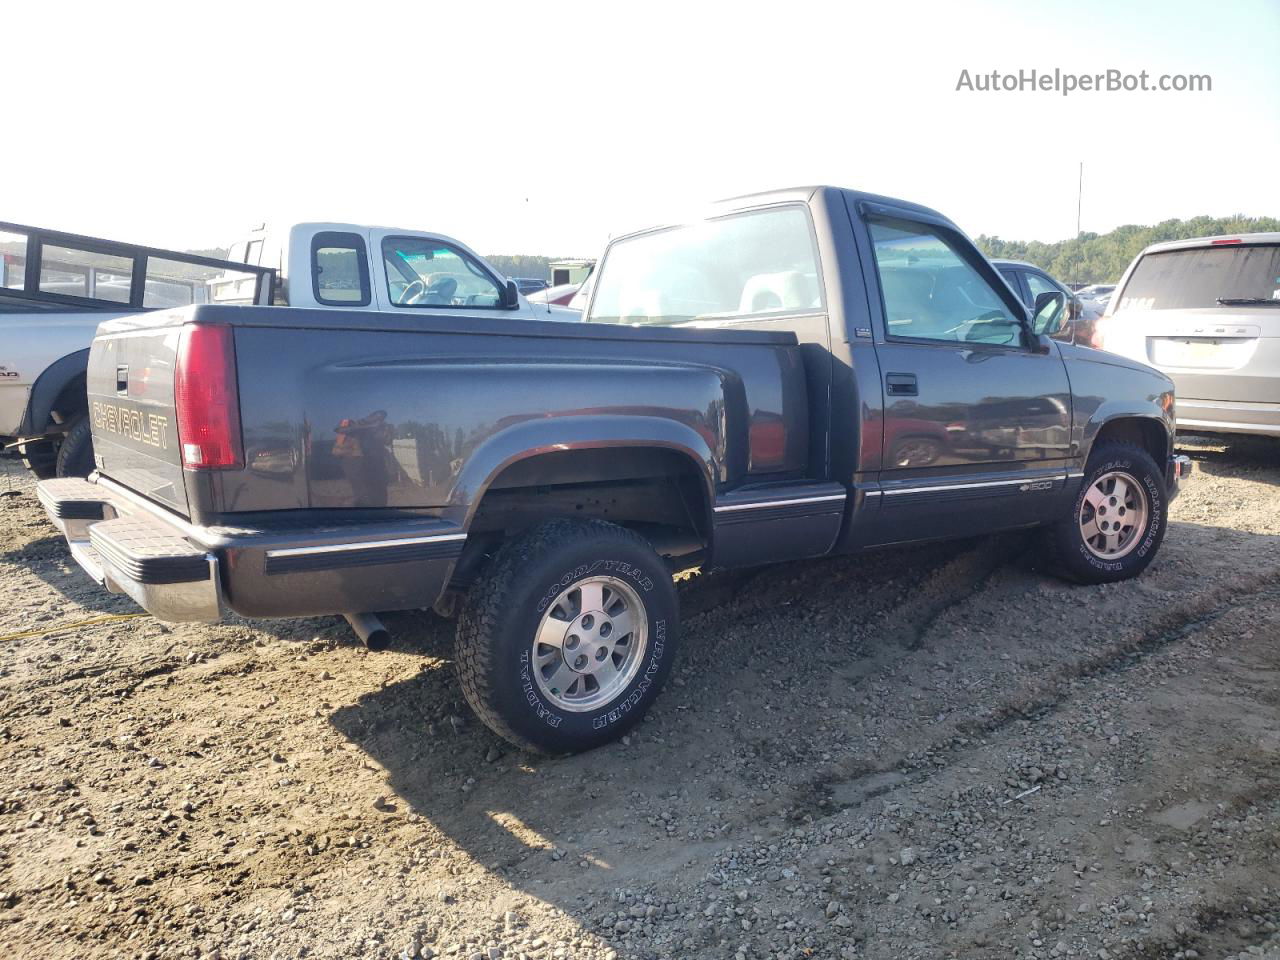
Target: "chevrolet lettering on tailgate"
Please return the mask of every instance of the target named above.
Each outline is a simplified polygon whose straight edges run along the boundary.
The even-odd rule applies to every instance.
[[[96,401],[92,402],[93,424],[95,430],[111,433],[161,449],[167,449],[168,431],[168,416],[130,408],[122,404]]]

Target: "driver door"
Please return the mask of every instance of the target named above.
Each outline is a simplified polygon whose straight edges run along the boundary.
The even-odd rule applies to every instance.
[[[1025,311],[970,242],[944,225],[906,218],[873,216],[866,220],[883,318],[874,343],[883,379],[883,466],[881,474],[883,542],[989,531],[1036,522],[1053,515],[1071,456],[1071,397],[1065,366],[1056,348],[1040,354],[1025,330]]]

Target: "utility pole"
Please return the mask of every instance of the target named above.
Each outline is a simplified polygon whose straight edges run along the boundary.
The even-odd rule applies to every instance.
[[[1077,250],[1076,265],[1074,283],[1080,284],[1079,270],[1082,256],[1082,251],[1080,243],[1081,227],[1082,194],[1083,172],[1083,160],[1079,164],[1077,207]]]

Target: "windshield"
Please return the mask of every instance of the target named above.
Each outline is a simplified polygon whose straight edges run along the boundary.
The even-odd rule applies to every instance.
[[[636,236],[613,244],[592,277],[597,287],[589,319],[593,322],[668,325],[695,321],[818,312],[824,307],[813,236],[806,209],[793,206],[750,212]]]
[[[1163,310],[1219,307],[1218,299],[1261,300],[1280,300],[1280,245],[1230,245],[1192,248],[1147,254],[1141,258],[1124,288],[1117,309]]]

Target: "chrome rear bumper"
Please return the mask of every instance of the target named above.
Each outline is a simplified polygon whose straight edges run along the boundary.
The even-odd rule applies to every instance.
[[[96,475],[89,480],[61,479],[38,483],[37,494],[50,519],[67,538],[76,561],[99,583],[116,592],[127,594],[161,620],[215,622],[228,612],[255,618],[292,617],[431,607],[444,590],[467,540],[466,531],[437,518],[414,516],[354,525],[337,523],[324,516],[267,528],[234,528],[196,525],[108,478]]]
[[[138,510],[135,504],[104,486],[72,477],[37,483],[37,495],[49,518],[67,539],[74,559],[94,580],[112,592],[126,594],[160,620],[214,622],[222,618],[223,608],[216,555],[191,544],[178,529],[152,513]]]

